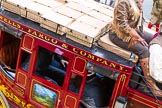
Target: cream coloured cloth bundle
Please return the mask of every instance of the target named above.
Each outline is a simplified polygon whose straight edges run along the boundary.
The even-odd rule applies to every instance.
[[[149,47],[150,57],[149,64],[150,74],[152,77],[153,78],[157,81],[160,82],[162,82],[162,47],[158,44],[153,44]]]

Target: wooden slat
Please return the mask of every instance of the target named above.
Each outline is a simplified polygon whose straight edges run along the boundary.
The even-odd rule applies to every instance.
[[[63,3],[53,0],[33,0],[34,2],[44,5],[48,7],[55,8],[63,5]]]
[[[92,10],[92,8],[86,6],[78,3],[76,2],[70,2],[66,4],[65,5],[71,8],[81,12],[86,13]]]
[[[112,21],[112,18],[111,17],[104,14],[95,10],[93,10],[87,13],[87,14],[96,18],[102,20],[106,22],[108,22]]]
[[[72,1],[85,6],[86,7],[88,7],[92,9],[96,9],[96,8],[100,7],[101,3],[95,2],[96,1],[83,0],[72,0]]]
[[[111,9],[100,6],[101,7],[99,7],[94,10],[98,10],[97,11],[111,17],[115,16],[114,15],[114,11],[111,10]]]

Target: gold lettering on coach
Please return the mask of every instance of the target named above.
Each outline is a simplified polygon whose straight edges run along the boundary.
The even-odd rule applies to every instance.
[[[88,54],[87,58],[89,58],[93,60],[95,60],[95,56],[90,54]]]
[[[86,52],[80,51],[80,55],[85,56],[88,54]]]
[[[47,42],[48,41],[51,39],[47,36],[44,36],[44,38]]]
[[[116,66],[116,64],[112,63],[111,62],[109,66],[115,68]]]
[[[53,44],[57,44],[58,42],[58,41],[52,38],[51,41]]]
[[[104,59],[101,63],[105,65],[108,65],[108,62],[105,60]]]
[[[63,43],[62,46],[63,48],[67,49],[68,47],[68,45]]]
[[[97,62],[100,62],[104,59],[99,58],[96,59]]]
[[[21,27],[21,25],[16,23],[17,22],[14,22],[8,19],[3,17],[4,16],[0,16],[0,20],[1,20],[9,24],[10,25],[11,25],[16,28],[20,29]]]
[[[121,66],[118,68],[122,71],[125,69],[123,68],[125,67]]]
[[[73,48],[72,51],[76,53],[78,53],[77,49],[75,48]]]
[[[44,36],[44,35],[40,33],[38,37],[43,38]]]

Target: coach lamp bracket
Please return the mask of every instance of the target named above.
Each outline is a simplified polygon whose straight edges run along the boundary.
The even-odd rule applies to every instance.
[[[127,106],[127,97],[123,96],[119,96],[116,101],[115,104],[114,108],[126,108]]]

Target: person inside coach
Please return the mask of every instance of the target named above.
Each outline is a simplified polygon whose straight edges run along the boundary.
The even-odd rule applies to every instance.
[[[110,39],[113,43],[124,49],[131,51],[139,56],[139,61],[143,71],[146,81],[154,95],[159,96],[157,97],[162,97],[162,92],[158,87],[155,82],[152,78],[149,73],[149,53],[148,44],[152,37],[152,35],[148,33],[143,31],[143,22],[144,22],[142,6],[144,0],[116,0],[114,10],[114,18],[112,22],[111,22],[109,26],[110,32],[109,30]]]

